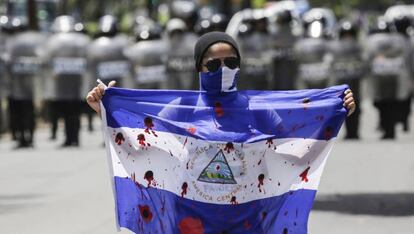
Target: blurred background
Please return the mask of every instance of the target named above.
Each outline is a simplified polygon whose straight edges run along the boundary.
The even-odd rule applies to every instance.
[[[199,36],[211,31],[223,31],[234,37],[239,46],[242,58],[239,89],[284,90],[326,87],[339,84],[347,84],[352,88],[357,104],[356,112],[347,119],[326,168],[309,222],[309,233],[411,233],[414,228],[414,143],[412,106],[414,75],[414,1],[366,0],[333,1],[317,0],[275,1],[255,0],[0,0],[0,233],[116,233],[114,207],[108,170],[100,127],[100,120],[84,101],[87,92],[95,86],[98,78],[105,83],[116,79],[118,87],[145,89],[198,89],[198,78],[193,59],[193,47]]]

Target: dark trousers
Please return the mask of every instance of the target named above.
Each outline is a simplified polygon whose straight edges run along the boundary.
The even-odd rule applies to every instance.
[[[379,100],[374,102],[374,106],[378,109],[379,113],[380,121],[380,127],[384,133],[382,137],[384,139],[394,139],[395,137],[395,126],[398,118],[397,118],[396,114],[398,111],[398,101],[394,100]]]
[[[56,140],[56,136],[58,125],[58,121],[61,115],[59,108],[59,101],[48,101],[48,115],[49,121],[51,125],[51,136],[50,138],[54,140],[55,138]]]
[[[10,128],[15,137],[18,142],[20,147],[25,147],[33,145],[33,137],[35,125],[35,113],[33,100],[16,100],[12,98],[9,98]]]
[[[62,100],[60,101],[51,101],[51,108],[50,113],[52,128],[52,137],[56,132],[58,120],[60,117],[64,119],[65,131],[65,138],[64,146],[77,146],[79,143],[80,118],[81,108],[81,102],[76,100]]]

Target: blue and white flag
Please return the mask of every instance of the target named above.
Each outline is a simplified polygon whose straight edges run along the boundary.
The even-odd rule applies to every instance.
[[[308,218],[327,157],[346,115],[342,100],[347,86],[337,86],[326,89],[290,91],[242,91],[210,95],[202,91],[135,90],[108,88],[102,101],[102,111],[105,138],[113,181],[118,225],[137,233],[182,233],[186,234],[211,233],[306,233]]]

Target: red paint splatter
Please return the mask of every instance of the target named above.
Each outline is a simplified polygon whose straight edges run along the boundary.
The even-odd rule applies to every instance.
[[[153,216],[153,215],[148,205],[142,205],[144,206],[138,205],[138,207],[140,211],[140,213],[143,219],[146,223],[148,223],[152,220]]]
[[[150,187],[153,180],[154,180],[154,176],[153,172],[149,170],[149,171],[146,172],[144,176],[144,179],[147,180],[148,184],[147,186]]]
[[[178,225],[178,227],[180,231],[181,234],[204,234],[204,229],[202,221],[199,219],[191,217],[187,217],[183,219],[182,219]]]
[[[325,129],[324,136],[326,140],[327,140],[331,139],[333,135],[333,131],[331,127],[326,127]]]
[[[224,150],[228,152],[226,153],[229,153],[234,150],[234,147],[233,143],[229,142],[228,142],[225,147]]]
[[[181,196],[184,197],[185,194],[186,196],[187,192],[188,186],[187,182],[185,182],[183,183],[181,188],[182,188]]]
[[[270,146],[273,145],[273,139],[268,139],[266,142],[266,143],[268,146],[268,148],[272,147]]]
[[[217,117],[221,117],[225,114],[224,113],[222,106],[220,102],[216,102],[214,107],[214,111]]]
[[[139,134],[137,137],[138,142],[143,148],[147,146],[151,146],[150,144],[145,142],[146,139],[145,138],[144,134]]]
[[[122,133],[117,133],[116,137],[115,138],[115,142],[117,145],[121,145],[125,140],[125,138],[124,138]]]
[[[236,196],[232,196],[230,203],[234,205],[238,204]]]
[[[189,127],[187,130],[188,132],[194,135],[196,132],[196,128],[192,127]]]
[[[158,137],[154,130],[153,129],[154,126],[152,118],[148,117],[147,116],[144,120],[145,128],[146,126],[145,132],[149,134],[152,133],[154,133],[152,134],[156,137]]]
[[[299,176],[301,177],[301,181],[309,182],[307,181],[309,181],[307,177],[310,167],[307,167]]]
[[[249,230],[252,226],[249,222],[248,220],[245,220],[244,224],[244,228],[247,230]]]
[[[188,141],[188,137],[187,136],[183,144],[183,148],[185,148],[185,144],[186,145]]]
[[[262,192],[261,186],[265,185],[264,184],[264,180],[265,176],[264,174],[260,174],[258,177],[258,184],[259,192]]]

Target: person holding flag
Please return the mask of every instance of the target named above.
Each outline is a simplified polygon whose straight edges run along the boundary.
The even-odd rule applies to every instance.
[[[356,106],[352,92],[344,85],[318,90],[276,91],[237,91],[237,81],[239,77],[240,57],[237,44],[229,35],[221,32],[211,32],[200,37],[195,46],[194,57],[200,80],[200,91],[156,90],[130,90],[115,88],[105,89],[104,85],[99,85],[90,91],[86,98],[90,106],[101,115],[104,123],[105,142],[109,158],[116,204],[117,225],[138,233],[306,233],[308,216],[314,200],[321,175],[328,155],[346,115],[352,114]],[[107,87],[112,87],[116,84],[111,81]]]

